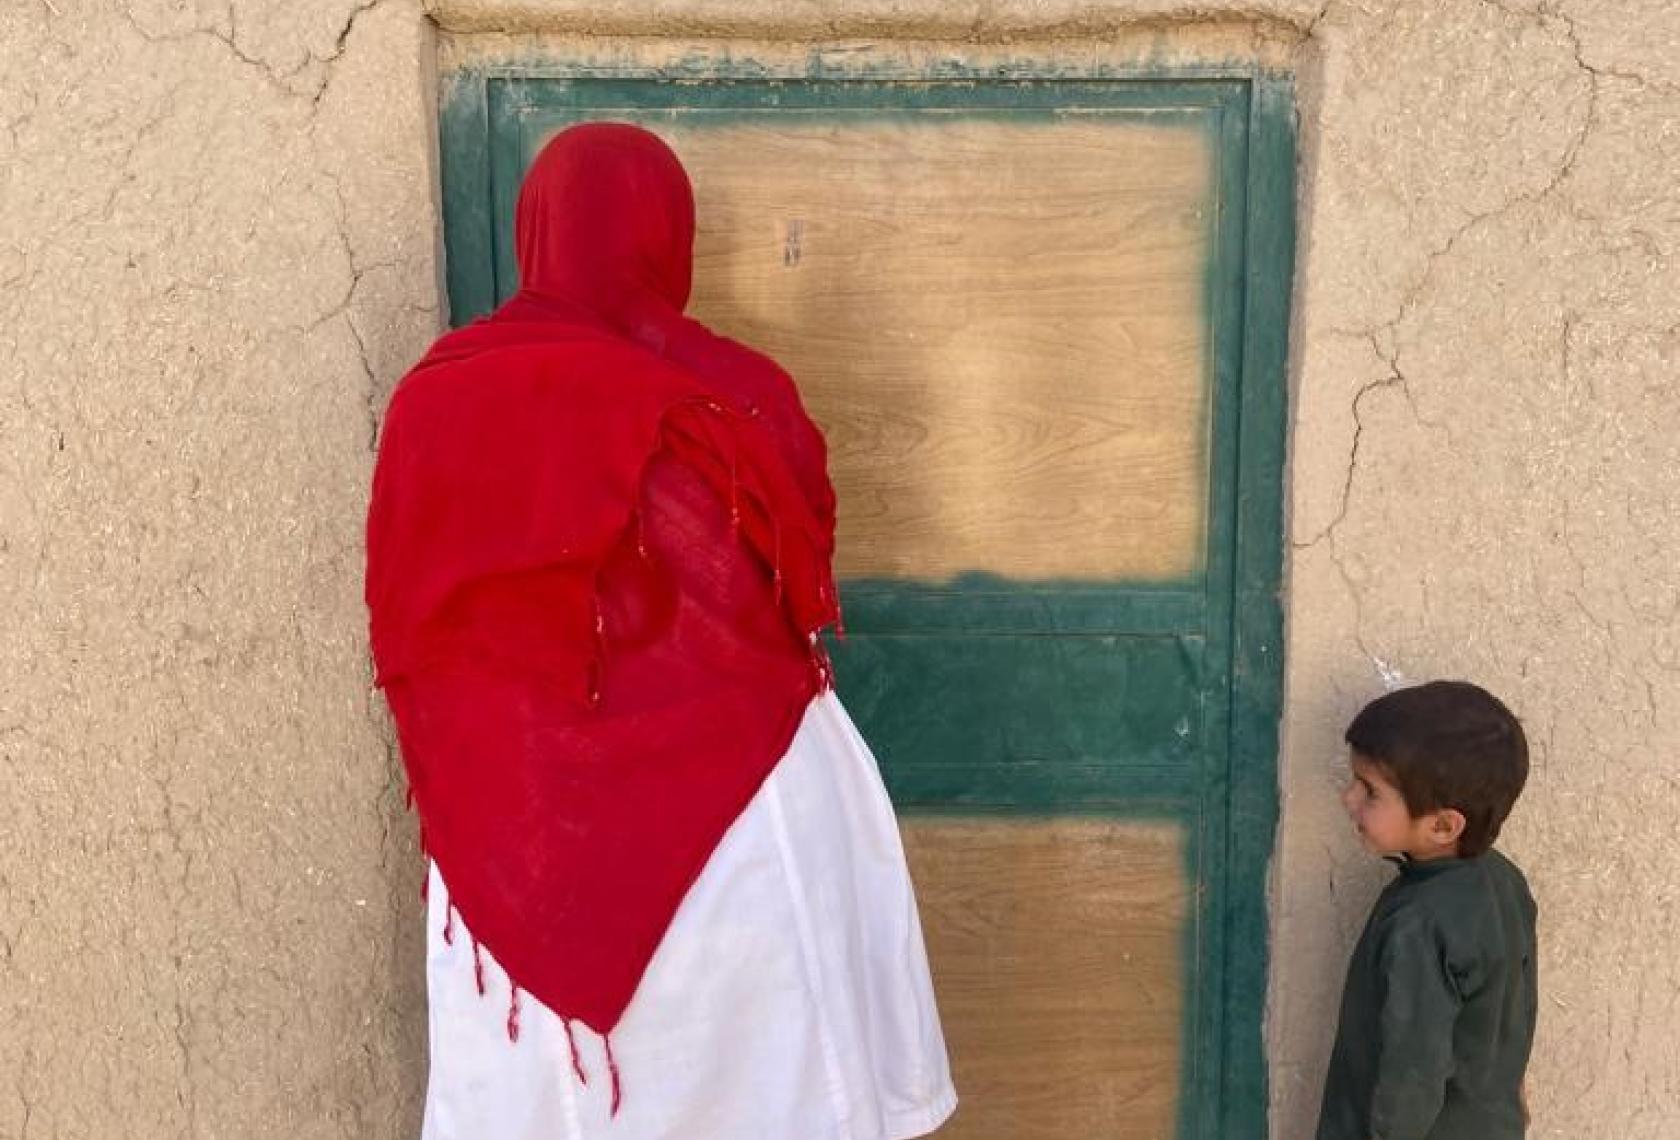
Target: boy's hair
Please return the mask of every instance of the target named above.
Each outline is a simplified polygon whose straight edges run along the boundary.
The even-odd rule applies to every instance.
[[[1448,807],[1459,811],[1467,822],[1458,846],[1461,857],[1479,856],[1492,845],[1526,781],[1529,766],[1527,741],[1520,723],[1504,704],[1477,685],[1461,681],[1436,681],[1391,692],[1367,704],[1348,727],[1344,738],[1355,752],[1382,765],[1400,791],[1413,818]]]

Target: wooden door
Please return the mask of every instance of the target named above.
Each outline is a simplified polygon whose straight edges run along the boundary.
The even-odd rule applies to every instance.
[[[692,174],[698,206],[694,315],[787,366],[828,436],[840,505],[838,565],[850,636],[835,647],[841,696],[877,752],[901,813],[963,1107],[944,1133],[958,1140],[1155,1140],[1263,1135],[1264,870],[1275,812],[1283,339],[1290,253],[1288,88],[1256,81],[881,79],[742,80],[709,73],[678,77],[458,75],[445,84],[445,200],[455,317],[473,317],[516,287],[510,220],[521,173],[553,131],[585,118],[640,122],[668,139]]]

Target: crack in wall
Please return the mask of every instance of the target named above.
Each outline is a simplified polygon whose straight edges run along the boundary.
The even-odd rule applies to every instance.
[[[221,45],[241,64],[258,72],[266,83],[288,100],[306,99],[317,108],[331,81],[332,67],[344,54],[349,37],[359,19],[366,13],[379,7],[389,0],[367,0],[351,10],[334,38],[334,44],[327,54],[318,56],[308,48],[303,49],[303,61],[288,71],[279,71],[260,56],[253,56],[240,46],[236,7],[231,2],[226,9],[227,31],[216,25],[197,25],[188,31],[176,33],[159,33],[145,27],[126,4],[117,4],[116,9],[132,29],[150,44],[183,43],[202,37],[208,38]],[[320,66],[324,73],[316,84],[293,85],[313,66]]]
[[[376,455],[382,415],[379,403],[379,386],[369,358],[365,341],[357,327],[353,316],[347,312],[345,316],[346,325],[357,346],[358,356],[366,383],[364,399],[368,422],[368,435],[367,450],[370,455]]]
[[[1403,382],[1396,372],[1389,376],[1365,383],[1356,393],[1350,406],[1355,425],[1341,491],[1338,509],[1334,517],[1309,540],[1291,542],[1296,550],[1310,549],[1332,536],[1347,515],[1365,427],[1360,409],[1365,398],[1374,391],[1391,387]]]
[[[1348,572],[1336,539],[1349,513],[1367,428],[1361,411],[1364,400],[1375,391],[1397,387],[1404,393],[1416,423],[1452,434],[1452,426],[1431,421],[1420,413],[1411,387],[1400,365],[1399,329],[1423,302],[1434,284],[1440,264],[1454,254],[1460,241],[1469,233],[1523,205],[1538,205],[1552,196],[1572,174],[1598,119],[1600,73],[1585,61],[1574,21],[1542,4],[1531,10],[1514,10],[1498,0],[1481,0],[1482,4],[1510,16],[1534,20],[1538,26],[1552,31],[1548,18],[1561,25],[1576,65],[1587,78],[1587,106],[1580,125],[1572,136],[1549,179],[1537,190],[1514,194],[1492,209],[1471,214],[1440,246],[1429,253],[1417,282],[1405,293],[1392,318],[1359,333],[1340,333],[1368,339],[1375,354],[1389,366],[1389,375],[1362,385],[1352,398],[1350,411],[1354,424],[1336,515],[1310,539],[1290,543],[1294,550],[1307,550],[1327,542],[1331,560],[1348,590],[1355,609],[1354,639],[1361,652],[1375,663],[1381,660],[1365,643],[1360,587]],[[1311,26],[1314,32],[1338,1],[1329,0]]]
[[[350,235],[348,208],[341,183],[328,167],[322,164],[334,189],[338,205],[338,233],[350,271],[350,281],[343,296],[336,305],[309,326],[309,331],[313,331],[328,322],[342,316],[355,343],[364,379],[364,399],[368,420],[368,450],[370,454],[377,454],[378,433],[382,417],[380,403],[380,384],[373,366],[367,343],[351,311],[357,293],[365,276],[375,270],[400,268],[404,263],[399,259],[377,261],[364,266],[358,264]]]
[[[235,43],[232,32],[224,33],[220,28],[197,26],[189,31],[178,33],[157,33],[145,27],[126,4],[117,4],[116,10],[132,29],[146,42],[154,45],[187,43],[199,38],[208,38],[222,45],[241,64],[257,71],[265,81],[287,98],[297,97],[263,61],[246,55]]]
[[[1406,400],[1413,421],[1421,426],[1446,433],[1452,439],[1451,426],[1431,420],[1422,414],[1418,407],[1409,382],[1400,367],[1398,349],[1392,346],[1385,351],[1380,330],[1368,334],[1367,338],[1374,354],[1388,366],[1389,374],[1361,386],[1352,399],[1350,410],[1355,425],[1336,515],[1310,539],[1305,541],[1292,541],[1291,546],[1297,550],[1310,549],[1327,539],[1331,539],[1348,514],[1366,426],[1361,413],[1361,406],[1366,397],[1379,390],[1398,388]]]
[[[1565,11],[1560,2],[1552,0],[1540,0],[1536,9],[1537,13],[1556,19],[1565,25],[1573,47],[1577,64],[1596,78],[1606,77],[1630,82],[1642,88],[1654,88],[1663,92],[1680,94],[1680,84],[1659,80],[1635,71],[1590,63],[1585,59],[1584,48],[1576,21]],[[1484,4],[1494,0],[1482,0]]]
[[[1315,41],[1320,27],[1335,5],[1336,0],[1325,0],[1325,1],[1303,30],[1301,38],[1303,44]]]
[[[334,47],[329,55],[320,58],[319,62],[326,66],[327,72],[311,101],[314,108],[318,108],[330,85],[333,75],[333,65],[342,57],[347,48],[347,42],[357,23],[363,15],[381,6],[387,0],[369,0],[352,10],[336,39]]]
[[[189,1137],[198,1135],[198,1105],[196,1077],[194,1069],[194,1056],[189,1039],[189,1016],[181,996],[179,973],[182,961],[178,956],[174,959],[177,970],[177,995],[174,1004],[174,1023],[171,1030],[177,1049],[182,1072],[181,1083],[176,1090],[177,1103],[186,1117]]]
[[[1501,217],[1522,205],[1537,205],[1549,199],[1572,173],[1596,123],[1599,105],[1601,72],[1585,62],[1575,24],[1569,17],[1542,4],[1533,11],[1514,11],[1496,0],[1478,0],[1482,5],[1519,18],[1531,18],[1541,29],[1552,30],[1546,21],[1549,17],[1562,25],[1576,66],[1587,78],[1587,107],[1580,126],[1566,146],[1556,169],[1540,190],[1514,194],[1493,208],[1481,212],[1467,211],[1468,218],[1453,230],[1444,243],[1427,253],[1423,272],[1403,296],[1393,316],[1373,327],[1362,330],[1332,330],[1342,335],[1357,336],[1381,333],[1393,336],[1421,302],[1433,283],[1439,263],[1454,253],[1459,242],[1473,230]]]
[[[123,191],[133,180],[132,164],[135,155],[143,144],[149,140],[156,130],[171,118],[176,110],[176,99],[186,83],[184,79],[169,88],[160,101],[161,107],[149,116],[134,130],[121,155],[114,164],[115,177],[112,185],[97,213],[98,221],[109,222],[113,217],[117,202]],[[85,224],[89,220],[89,215],[77,215],[68,220],[67,227]]]
[[[153,854],[136,857],[126,877],[131,898],[162,889],[168,900],[162,909],[174,915],[172,973],[168,959],[153,954],[144,968],[160,968],[160,983],[150,1004],[155,1011],[150,1079],[165,1087],[155,1089],[158,1114],[153,1123],[159,1132],[198,1136],[218,1110],[213,1098],[227,1079],[216,1051],[218,1036],[232,1033],[232,1026],[221,1021],[219,1011],[238,1008],[238,1002],[223,1002],[220,988],[214,1000],[206,1001],[201,968],[196,965],[191,943],[199,937],[189,887],[202,883],[207,872],[204,848],[193,836],[203,834],[214,817],[192,803],[170,799],[167,758],[178,753],[178,740],[147,747],[149,771],[162,797],[161,820],[153,818],[143,830]],[[282,74],[251,53],[239,29],[218,25],[179,34],[156,32],[123,5],[106,18],[105,34],[118,46],[136,73],[161,68],[171,84],[165,93],[145,88],[145,100],[120,104],[110,119],[124,134],[110,137],[96,163],[87,164],[78,180],[83,193],[90,182],[95,192],[74,208],[88,220],[113,219],[126,224],[130,213],[123,208],[133,202],[134,176],[148,157],[143,148],[156,143],[160,128],[186,105],[182,90],[195,73],[216,75],[245,89],[259,113],[270,113],[283,97],[296,107],[300,93],[286,89],[282,81],[303,69]],[[351,272],[342,296],[322,321],[342,315],[355,348],[366,387],[371,426],[377,389],[368,345],[352,306],[366,303],[367,292],[359,292],[368,272],[418,261],[420,256],[361,264],[356,257],[342,186],[334,176],[333,186],[339,200],[335,223],[319,182],[313,189],[325,207],[303,222],[322,234],[324,225],[335,225]],[[62,1103],[48,1085],[25,1086],[37,1072],[33,1061],[18,1075],[17,1095],[23,1136],[56,1135],[69,1118],[53,1115]],[[37,393],[26,385],[16,397],[26,417],[46,419],[57,405],[65,404],[63,420],[80,424],[82,437],[94,435],[76,413],[83,398],[61,378],[42,379]],[[331,66],[352,50],[351,37],[359,20],[383,0],[357,6],[339,28],[330,50],[309,58],[329,67],[311,101],[312,111],[321,111],[326,90],[337,73]],[[0,932],[0,970],[10,978],[24,960],[35,961],[40,947],[34,938],[16,938],[10,922]],[[41,271],[34,254],[20,251],[15,267],[0,248],[0,274],[9,293],[13,286],[26,289]],[[111,857],[109,838],[70,835],[63,838],[64,849],[88,857]],[[46,482],[33,471],[17,484],[27,501],[27,514],[40,520],[54,500],[45,496],[38,507],[34,498]],[[8,122],[0,133],[0,144],[39,146],[34,138],[19,137],[32,115],[27,111]],[[44,540],[37,548],[36,581],[45,590],[42,574],[62,561]],[[375,1105],[355,1108],[356,1135],[371,1135]],[[390,769],[391,744],[379,733],[386,759],[385,796],[396,786],[397,775]],[[137,948],[134,933],[138,926],[124,926],[117,931],[117,938]],[[173,177],[192,176],[190,164],[174,160]],[[32,251],[50,247],[51,234],[31,239]],[[220,48],[178,46],[202,38],[216,41]],[[114,1080],[103,1095],[111,1105],[122,1092]],[[262,84],[245,82],[249,67],[262,72]],[[398,848],[385,825],[381,850]],[[275,976],[275,989],[296,985],[297,979]],[[219,63],[223,49],[240,64],[238,68]],[[87,350],[80,338],[68,346],[71,354]],[[293,743],[287,750],[304,755],[304,743]],[[360,57],[366,37],[357,39],[354,48]],[[4,1049],[7,1069],[17,1057]],[[344,354],[332,371],[343,374]],[[34,1097],[45,1087],[48,1095],[37,1104]],[[171,205],[181,205],[191,195],[181,194]],[[18,1123],[8,1111],[4,1128]],[[235,898],[244,893],[235,876]],[[296,124],[303,116],[287,115]],[[143,1122],[139,1131],[150,1134]]]
[[[1364,631],[1365,627],[1363,592],[1352,576],[1338,548],[1336,534],[1331,531],[1326,537],[1326,546],[1330,561],[1344,585],[1354,612],[1351,635],[1357,650],[1381,673],[1385,660],[1370,649],[1365,639]]]

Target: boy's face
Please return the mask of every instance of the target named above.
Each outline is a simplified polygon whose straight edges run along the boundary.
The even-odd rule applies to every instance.
[[[1356,752],[1350,757],[1351,777],[1341,799],[1364,845],[1375,854],[1404,854],[1416,860],[1433,859],[1456,853],[1458,831],[1462,831],[1462,822],[1454,829],[1451,820],[1443,820],[1444,812],[1431,812],[1414,819],[1400,791],[1390,780],[1380,763]]]

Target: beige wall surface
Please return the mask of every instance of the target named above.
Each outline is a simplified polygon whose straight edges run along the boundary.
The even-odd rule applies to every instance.
[[[1533,1080],[1538,1138],[1667,1140],[1680,1135],[1680,842],[1672,823],[1680,748],[1680,429],[1674,392],[1680,336],[1680,7],[1664,0],[1139,0],[1129,3],[898,0],[506,3],[495,0],[345,2],[9,0],[0,15],[0,978],[0,1138],[413,1137],[424,1065],[415,855],[399,777],[368,683],[359,596],[360,526],[374,430],[385,393],[440,322],[432,165],[434,24],[456,34],[446,51],[470,58],[472,33],[764,38],[766,53],[851,36],[847,51],[894,51],[893,36],[941,51],[1078,60],[1116,51],[1155,64],[1244,54],[1298,69],[1302,120],[1299,258],[1292,367],[1288,663],[1269,1027],[1275,1137],[1308,1135],[1334,1011],[1331,985],[1384,871],[1354,845],[1336,807],[1341,726],[1386,674],[1473,676],[1506,695],[1531,727],[1536,769],[1506,846],[1529,870],[1543,909],[1543,1021]]]
[[[1411,679],[1466,675],[1506,697],[1526,723],[1533,748],[1533,775],[1502,844],[1527,869],[1541,908],[1541,1029],[1531,1079],[1535,1137],[1551,1140],[1667,1140],[1680,1135],[1680,836],[1674,825],[1680,743],[1680,291],[1680,6],[1666,0],[1330,4],[1300,64],[1303,158],[1295,318],[1282,825],[1274,875],[1271,1046],[1275,1136],[1307,1136],[1322,1073],[1344,954],[1385,871],[1354,846],[1334,794],[1342,777],[1339,734],[1387,669]]]
[[[19,1140],[412,1136],[424,1058],[415,853],[396,769],[369,695],[360,593],[361,529],[374,428],[385,390],[437,329],[436,223],[429,183],[431,34],[417,9],[392,0],[361,12],[338,0],[297,5],[9,0],[0,7],[0,1105],[0,1139]]]

